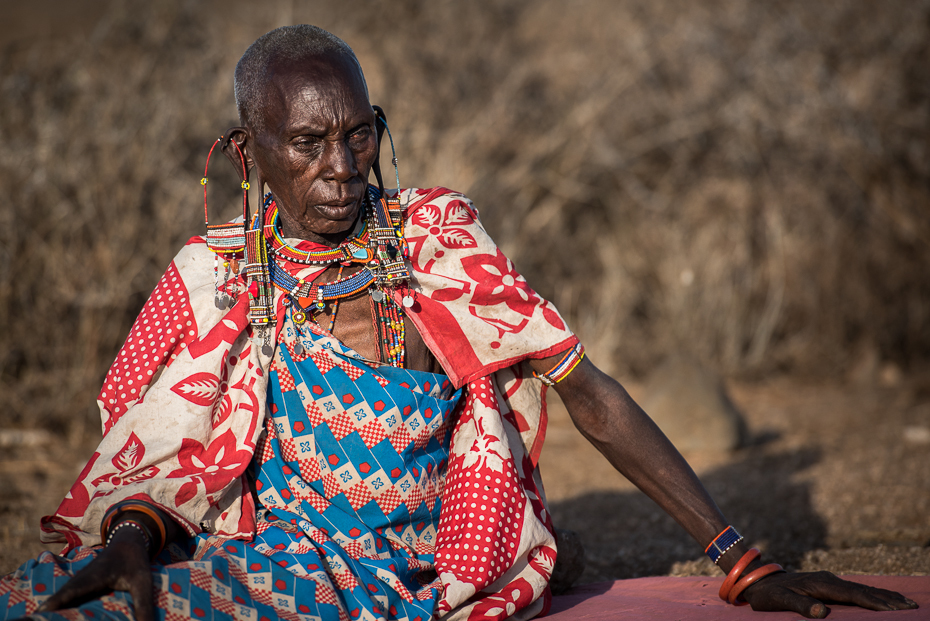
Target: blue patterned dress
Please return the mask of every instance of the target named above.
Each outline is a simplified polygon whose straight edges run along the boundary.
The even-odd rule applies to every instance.
[[[307,322],[299,330],[289,318],[279,334],[279,344],[270,370],[266,432],[254,456],[258,532],[252,541],[227,540],[204,534],[167,548],[152,567],[158,619],[328,620],[389,619],[424,621],[430,618],[443,590],[432,565],[454,409],[462,393],[445,376],[370,364],[329,334]],[[46,552],[0,580],[0,620],[26,615],[26,600],[42,601],[94,558],[99,548],[78,548],[62,558]],[[117,592],[70,610],[41,615],[48,618],[132,619],[129,594]]]

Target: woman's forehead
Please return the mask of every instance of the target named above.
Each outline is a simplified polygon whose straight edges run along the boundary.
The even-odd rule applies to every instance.
[[[297,61],[280,62],[269,68],[268,97],[264,98],[263,113],[266,119],[276,124],[293,120],[289,117],[312,115],[314,111],[329,115],[337,109],[349,114],[370,111],[371,107],[368,98],[364,77],[357,63],[344,57],[318,57]]]

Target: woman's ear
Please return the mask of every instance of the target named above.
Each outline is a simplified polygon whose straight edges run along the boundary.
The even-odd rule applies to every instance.
[[[232,164],[238,175],[241,181],[247,181],[254,163],[249,154],[249,145],[250,133],[248,129],[244,127],[232,127],[223,135],[221,148],[224,154]]]

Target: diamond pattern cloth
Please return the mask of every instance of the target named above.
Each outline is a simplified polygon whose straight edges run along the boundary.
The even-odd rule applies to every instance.
[[[260,438],[254,468],[258,501],[256,538],[249,542],[199,535],[190,541],[187,556],[179,545],[153,567],[159,619],[191,619],[269,621],[277,619],[349,621],[383,619],[423,621],[432,617],[443,588],[433,565],[441,503],[440,495],[448,459],[452,413],[464,390],[454,388],[446,376],[385,366],[371,367],[330,335],[305,328],[303,338],[289,320],[270,368],[266,433]],[[62,558],[46,553],[0,581],[0,618],[14,618],[34,612],[29,602],[53,593],[94,558],[99,548],[79,548]],[[132,619],[129,595],[117,593],[47,618]],[[299,337],[304,350],[300,356],[292,352]]]

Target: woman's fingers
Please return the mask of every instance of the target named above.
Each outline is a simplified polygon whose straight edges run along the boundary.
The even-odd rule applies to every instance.
[[[824,618],[829,612],[829,608],[822,602],[815,598],[777,584],[773,585],[761,582],[747,589],[744,594],[754,611],[782,611],[789,610],[808,618]]]
[[[747,588],[744,595],[751,604],[754,610],[791,610],[810,618],[823,618],[829,611],[824,602],[852,605],[873,610],[886,611],[918,608],[917,604],[908,598],[895,592],[841,579],[829,572],[821,572],[794,574],[774,574]]]
[[[35,612],[45,612],[76,607],[90,600],[111,590],[105,583],[98,574],[86,572],[92,566],[88,566],[72,578],[60,589],[46,600],[42,605],[37,608]]]
[[[137,530],[132,528],[122,528],[112,539],[107,547],[103,549],[91,563],[72,577],[64,586],[46,600],[35,612],[45,612],[77,607],[88,601],[114,591],[128,591],[132,597],[136,620],[141,621],[154,621],[154,599],[148,553],[144,539],[140,537]]]
[[[152,577],[150,570],[146,566],[146,571],[141,574],[136,574],[133,578],[128,590],[133,599],[133,605],[136,621],[155,621],[155,610]]]

